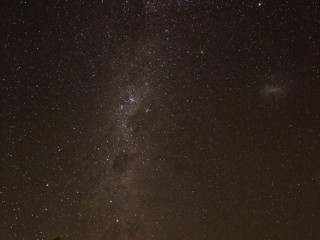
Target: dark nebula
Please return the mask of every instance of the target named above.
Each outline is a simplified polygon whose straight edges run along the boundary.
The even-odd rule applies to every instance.
[[[318,0],[209,1],[183,0],[117,1],[113,0],[85,1],[15,1],[3,0],[1,4],[1,67],[0,104],[1,140],[0,239],[13,240],[52,240],[56,237],[66,240],[238,240],[320,240],[320,4]]]

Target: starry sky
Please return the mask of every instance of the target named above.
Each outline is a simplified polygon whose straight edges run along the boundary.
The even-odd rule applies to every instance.
[[[0,170],[0,239],[13,240],[51,240],[58,236],[63,240],[267,240],[320,240],[320,2],[316,0],[156,0],[28,1],[5,1],[0,4],[1,17],[0,150],[1,161]]]

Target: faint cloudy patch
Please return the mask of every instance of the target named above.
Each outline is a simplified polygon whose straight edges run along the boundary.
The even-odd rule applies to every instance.
[[[266,84],[261,91],[261,95],[264,97],[271,98],[275,98],[284,97],[286,93],[286,90],[284,86],[271,85],[267,84]]]
[[[289,91],[289,81],[285,81],[288,79],[284,79],[282,75],[282,77],[278,75],[273,75],[269,77],[268,76],[267,82],[261,87],[260,92],[260,97],[264,100],[277,100],[285,98],[288,95]]]

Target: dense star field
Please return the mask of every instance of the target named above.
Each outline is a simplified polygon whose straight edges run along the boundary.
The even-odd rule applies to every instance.
[[[1,33],[0,123],[1,129],[0,202],[0,240],[52,240],[56,237],[66,240],[300,240],[320,240],[320,2],[316,0],[166,0],[28,1],[5,0],[0,3]]]

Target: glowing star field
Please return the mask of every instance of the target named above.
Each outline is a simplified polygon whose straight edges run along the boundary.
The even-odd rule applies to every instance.
[[[320,45],[320,2],[315,0],[279,1],[209,1],[184,0],[118,1],[12,1],[6,0],[1,3],[1,59],[0,110],[1,134],[0,239],[11,240],[230,240],[320,240]]]

